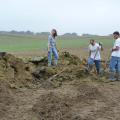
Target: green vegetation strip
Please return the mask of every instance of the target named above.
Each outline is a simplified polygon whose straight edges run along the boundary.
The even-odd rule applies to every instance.
[[[46,50],[47,48],[47,37],[43,37],[29,36],[20,36],[4,35],[0,35],[0,51],[11,52],[20,52],[27,51],[42,50]],[[77,48],[84,47],[86,48],[88,46],[89,42],[90,39],[93,39],[91,38],[85,38],[81,37],[73,38],[61,38],[59,37],[57,41],[57,44],[59,48]],[[113,43],[113,39],[110,37],[93,37],[96,41],[101,42],[103,43],[104,47],[112,47]]]

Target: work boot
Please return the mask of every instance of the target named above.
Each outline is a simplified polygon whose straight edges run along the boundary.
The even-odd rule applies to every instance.
[[[109,79],[112,83],[113,82],[117,80],[115,77],[116,73],[114,72],[110,72]]]
[[[52,66],[51,65],[51,62],[48,62],[48,67]]]
[[[58,60],[54,60],[54,66],[57,66],[58,62]]]
[[[93,66],[92,65],[88,65],[88,71],[90,72],[92,70]]]

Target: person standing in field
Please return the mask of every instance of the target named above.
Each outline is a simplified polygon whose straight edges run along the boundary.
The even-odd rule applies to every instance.
[[[100,42],[99,44],[94,41],[96,40],[92,39],[90,40],[89,49],[89,57],[88,62],[89,72],[91,70],[94,63],[95,63],[96,69],[98,76],[100,73],[100,69],[101,65],[100,64],[101,58],[100,51],[103,50],[102,44]]]
[[[54,64],[53,65],[57,66],[59,55],[58,57],[58,53],[56,43],[56,39],[55,39],[57,36],[57,32],[54,28],[51,32],[51,33],[48,38],[48,66],[51,66],[52,64],[52,56],[54,56]]]
[[[110,66],[109,65],[110,68],[110,74],[109,79],[110,81],[114,81],[119,80],[120,82],[120,33],[117,31],[113,33],[113,36],[115,40],[114,45],[111,52],[113,53],[111,53]],[[118,73],[117,77],[116,74],[116,73]]]

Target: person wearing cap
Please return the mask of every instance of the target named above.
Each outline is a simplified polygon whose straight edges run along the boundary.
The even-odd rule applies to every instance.
[[[100,63],[101,59],[100,51],[103,50],[102,44],[101,43],[97,44],[99,43],[95,43],[97,42],[93,39],[90,40],[89,48],[89,52],[88,65],[89,71],[91,71],[93,65],[95,62],[96,69],[98,76],[100,73],[100,65],[101,67]]]
[[[48,66],[51,66],[52,64],[52,58],[54,55],[54,64],[53,65],[57,66],[58,62],[58,58],[59,58],[57,49],[56,44],[56,39],[55,39],[57,36],[57,31],[54,29],[52,29],[51,33],[48,38]]]
[[[110,69],[110,73],[109,78],[110,81],[114,81],[119,80],[120,82],[120,33],[117,31],[113,33],[113,36],[115,40],[114,45],[111,52],[110,67],[109,65]],[[117,77],[116,74],[116,73],[118,73]]]

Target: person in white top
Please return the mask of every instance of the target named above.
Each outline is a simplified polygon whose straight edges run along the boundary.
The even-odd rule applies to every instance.
[[[98,75],[100,72],[100,62],[101,58],[100,51],[103,50],[102,44],[99,43],[99,44],[95,42],[96,41],[92,39],[90,40],[89,49],[89,54],[88,65],[90,69],[92,69],[92,65],[95,63],[96,68],[97,72]]]
[[[111,53],[110,66],[110,73],[109,80],[112,81],[119,80],[120,82],[120,33],[117,31],[113,33],[113,36],[115,40],[114,45],[111,52],[113,53]],[[115,77],[116,75],[116,73],[118,73],[117,77]]]

